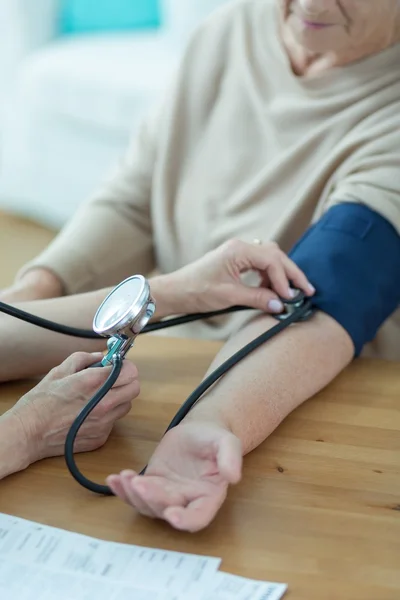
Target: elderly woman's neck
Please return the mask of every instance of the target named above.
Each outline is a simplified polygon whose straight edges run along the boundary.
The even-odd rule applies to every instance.
[[[390,47],[400,43],[400,17],[398,26],[392,28],[392,33],[380,39],[371,40],[370,42],[358,47],[349,48],[342,52],[328,52],[317,54],[310,53],[297,43],[289,29],[283,26],[281,30],[282,40],[291,63],[293,71],[296,75],[306,77],[320,74],[333,68],[347,65],[364,59],[375,54],[382,52]]]

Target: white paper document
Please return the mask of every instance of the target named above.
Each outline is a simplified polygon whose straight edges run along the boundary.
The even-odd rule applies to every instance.
[[[204,600],[280,600],[283,596],[287,589],[287,585],[260,581],[252,580],[221,572],[218,572],[214,575],[211,586],[203,594],[200,598]]]
[[[235,600],[280,600],[287,589],[285,585],[247,580],[218,571],[221,562],[219,558],[188,554],[105,541],[39,524],[0,513],[0,600]]]

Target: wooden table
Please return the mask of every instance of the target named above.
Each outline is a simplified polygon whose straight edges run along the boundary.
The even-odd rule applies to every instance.
[[[116,499],[95,496],[78,486],[68,474],[62,458],[44,461],[0,483],[0,511],[55,526],[110,540],[222,557],[222,570],[253,578],[287,582],[289,600],[400,600],[400,365],[381,362],[361,361],[355,363],[326,390],[297,410],[262,446],[245,458],[244,477],[239,485],[231,489],[228,500],[217,518],[209,528],[197,534],[178,533],[164,523],[143,518]],[[133,354],[141,375],[142,392],[130,415],[117,426],[109,443],[99,451],[79,456],[79,465],[92,479],[102,482],[107,473],[129,466],[137,469],[144,465],[176,409],[198,382],[219,347],[217,343],[162,339],[148,336],[141,338]],[[1,386],[0,411],[5,410],[32,385],[27,382]]]

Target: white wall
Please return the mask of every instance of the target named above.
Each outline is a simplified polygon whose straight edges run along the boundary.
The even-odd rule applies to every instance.
[[[205,18],[214,10],[233,0],[162,0],[163,4],[163,11],[166,21],[166,25],[170,32],[173,40],[185,43],[193,30],[201,20]]]

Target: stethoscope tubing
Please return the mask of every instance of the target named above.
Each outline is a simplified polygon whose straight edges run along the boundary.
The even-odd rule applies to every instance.
[[[0,302],[0,311],[8,315],[23,321],[50,331],[66,335],[83,339],[106,339],[94,331],[63,325],[32,314],[2,302]],[[139,335],[196,321],[241,311],[253,309],[245,306],[234,306],[229,308],[205,313],[196,313],[165,319],[145,326]]]
[[[213,385],[226,373],[251,353],[285,329],[294,323],[310,315],[311,307],[311,302],[307,299],[302,306],[298,308],[285,319],[280,321],[273,327],[262,334],[242,348],[222,364],[203,380],[182,405],[168,426],[164,434],[180,424],[193,407],[209,388]],[[76,465],[73,446],[77,433],[87,417],[111,388],[117,379],[122,366],[122,358],[118,354],[114,358],[114,365],[108,378],[101,388],[80,413],[72,425],[65,442],[65,458],[69,471],[77,482],[90,491],[105,495],[113,495],[112,490],[107,486],[98,484],[89,480],[81,473]],[[145,475],[147,465],[140,471],[139,475]]]
[[[224,374],[263,344],[294,323],[308,318],[313,312],[311,300],[303,298],[303,304],[295,307],[292,312],[274,326],[243,347],[203,380],[182,405],[168,426],[164,435],[173,428],[179,425],[193,407],[209,388],[217,382]],[[74,479],[85,488],[95,493],[107,496],[113,495],[112,491],[108,486],[94,483],[81,473],[75,461],[74,444],[79,431],[89,415],[110,390],[117,380],[121,371],[124,358],[117,353],[113,358],[113,363],[108,378],[75,419],[70,428],[65,440],[64,453],[67,468]],[[0,312],[48,330],[70,336],[88,339],[106,339],[93,331],[67,326],[42,318],[2,302],[0,302]],[[176,317],[147,325],[139,334],[146,333],[195,321],[245,310],[255,310],[245,306],[234,306],[226,309],[204,313],[198,313]],[[144,475],[148,466],[141,470],[140,475]],[[98,363],[93,367],[101,367],[102,363]]]

